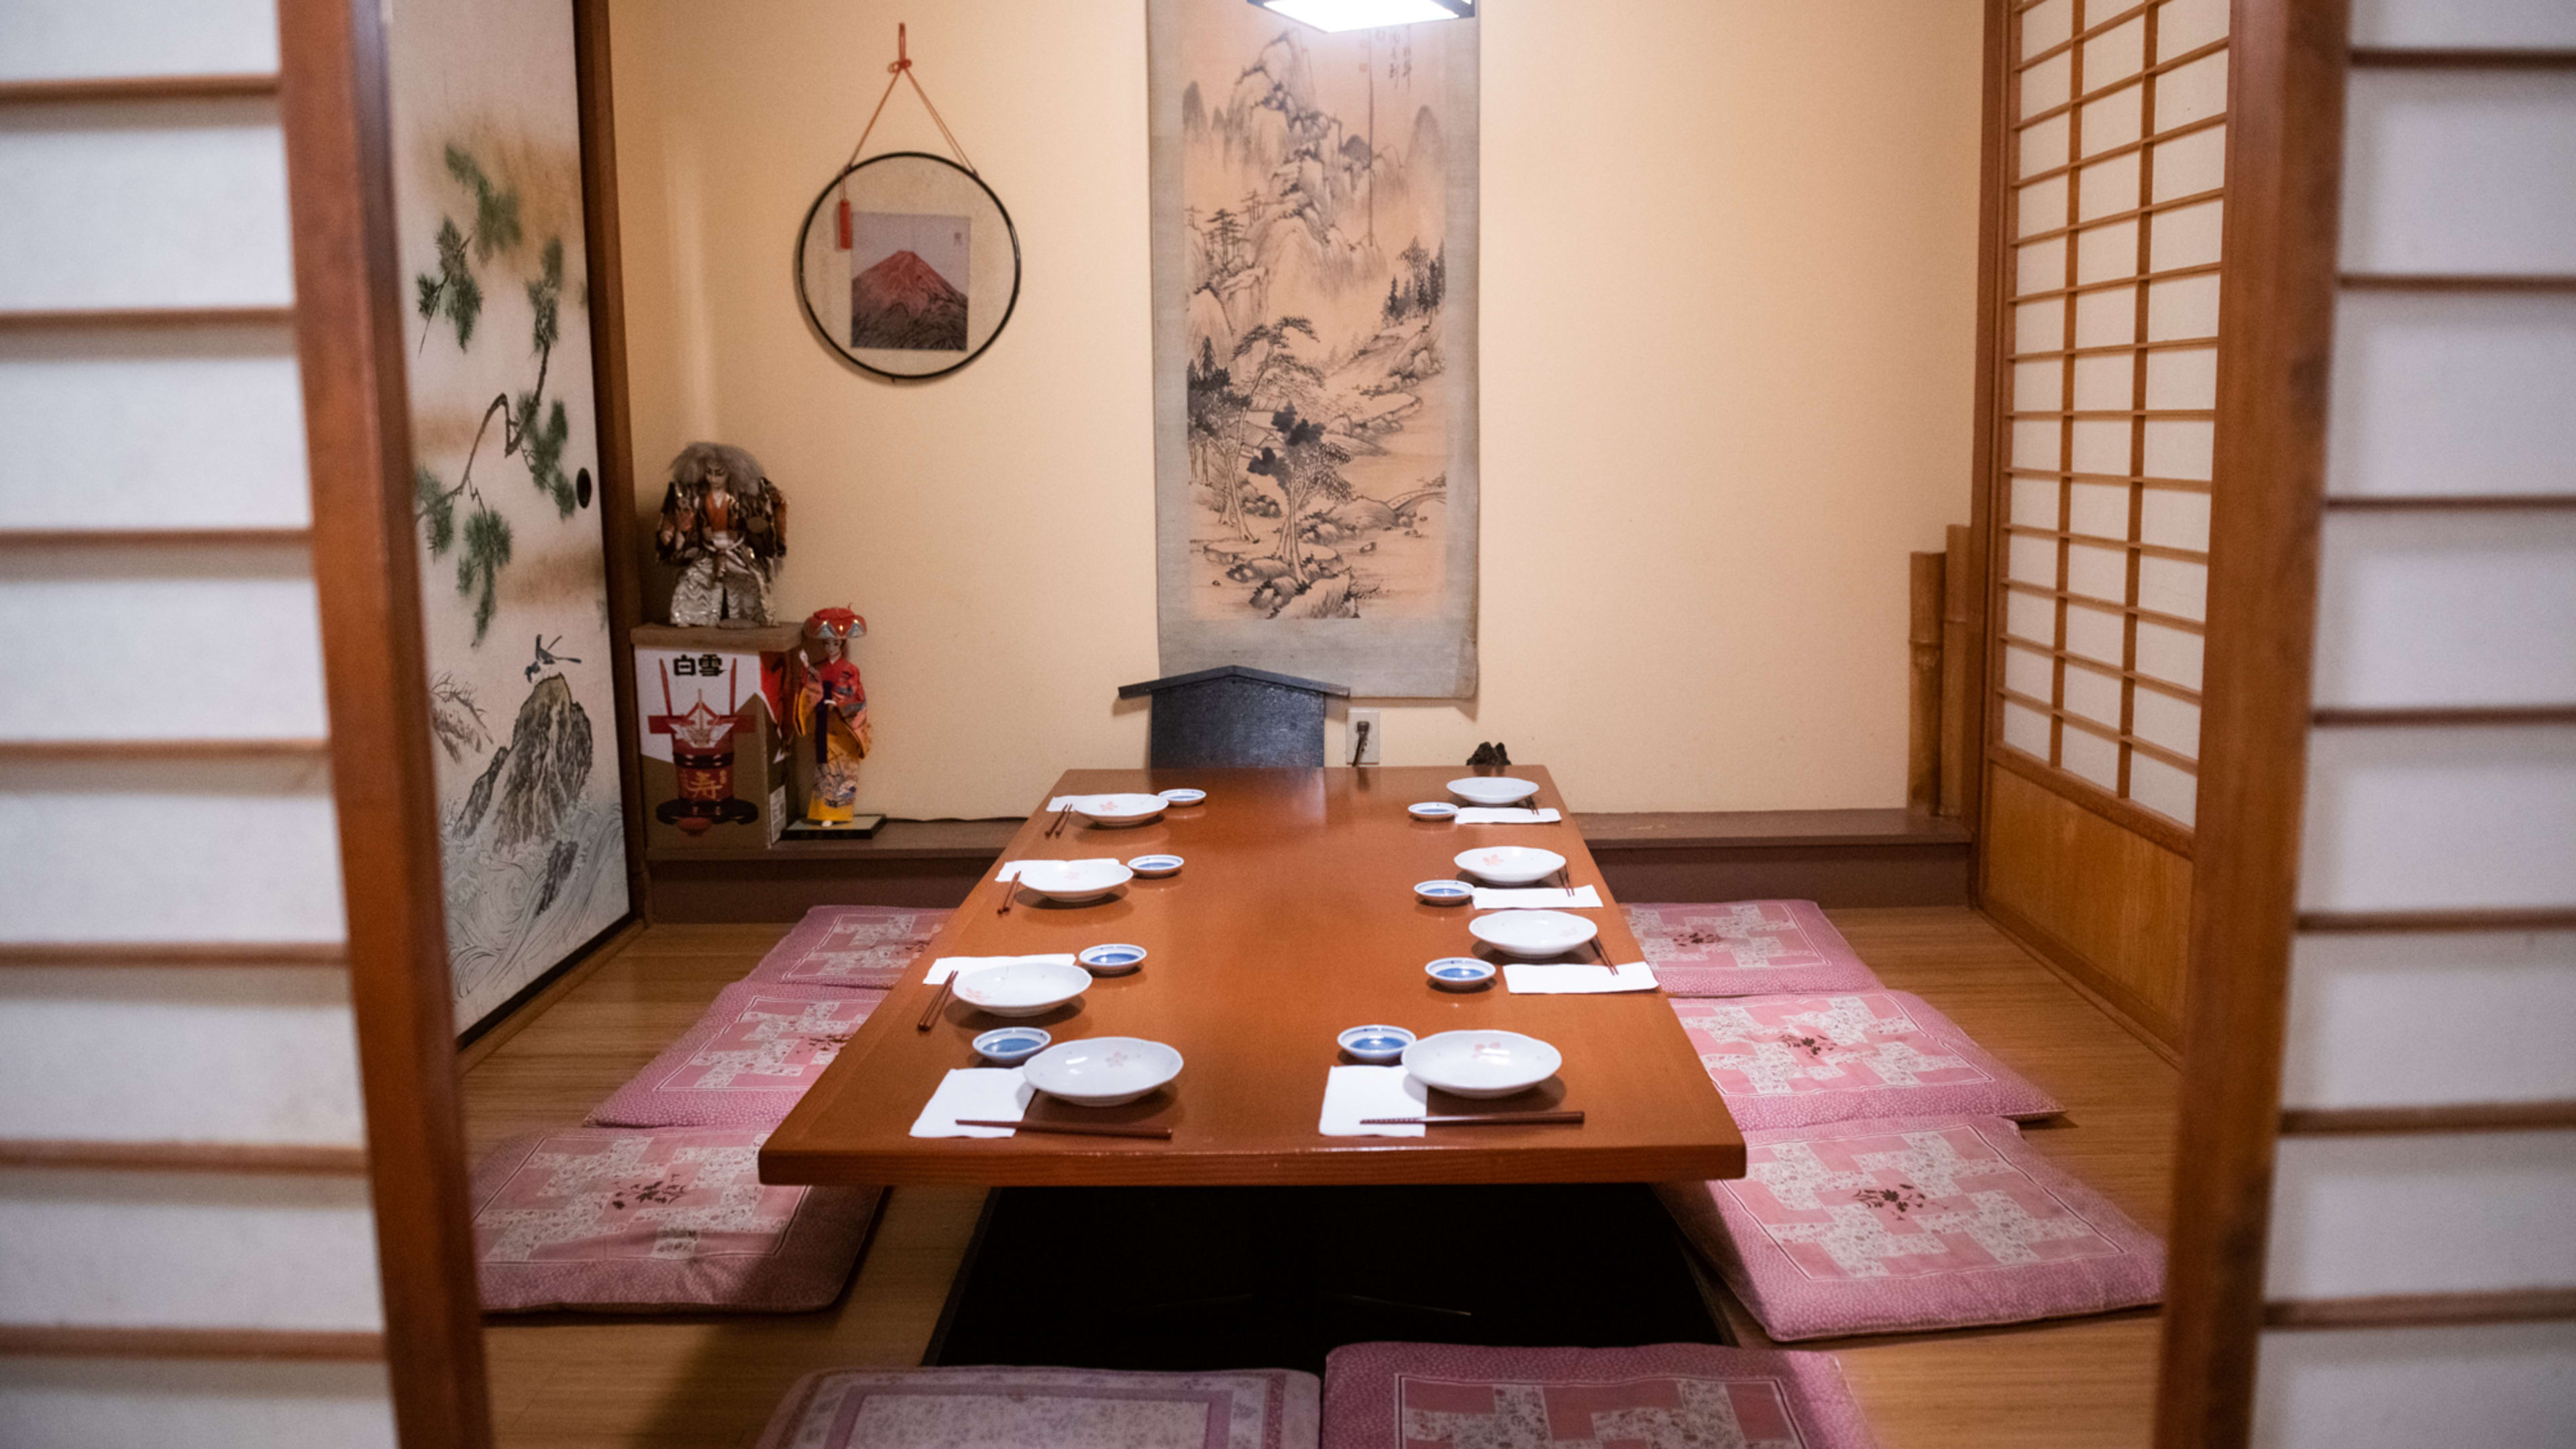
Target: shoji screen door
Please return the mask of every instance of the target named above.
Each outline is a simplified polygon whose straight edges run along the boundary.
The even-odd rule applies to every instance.
[[[2228,78],[2227,0],[2007,0],[2001,123],[2003,183],[1994,421],[1986,508],[1995,592],[1990,599],[1985,898],[1991,910],[2156,1033],[2171,1038],[2179,1005],[2180,914],[2197,786]],[[2067,879],[2069,861],[2128,894]]]
[[[2224,397],[2219,424],[2207,754],[2191,948],[2195,1001],[2178,1172],[2159,1443],[2169,1449],[2576,1444],[2576,737],[2576,6],[2555,0],[2241,0]]]

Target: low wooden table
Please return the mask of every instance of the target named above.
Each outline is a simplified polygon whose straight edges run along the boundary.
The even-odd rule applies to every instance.
[[[1610,895],[1574,824],[1473,826],[1412,821],[1408,803],[1449,798],[1443,782],[1470,772],[1454,768],[1374,767],[1358,769],[1067,771],[1051,794],[1205,788],[1211,798],[1142,828],[1104,829],[1073,823],[1051,840],[1043,810],[1014,837],[1005,859],[1181,854],[1188,863],[1175,878],[1134,881],[1110,903],[1050,908],[1027,896],[999,915],[1006,886],[987,878],[769,1140],[760,1158],[768,1183],[1037,1185],[1640,1182],[1742,1176],[1742,1138],[1662,994],[1512,995],[1501,983],[1464,995],[1431,987],[1424,963],[1474,951],[1469,908],[1418,905],[1412,884],[1453,875],[1456,853],[1492,843],[1539,846],[1567,856],[1573,882]],[[1138,973],[1096,980],[1082,1000],[1034,1021],[1060,1041],[1119,1034],[1168,1042],[1187,1062],[1177,1081],[1139,1102],[1111,1109],[1076,1108],[1039,1095],[1027,1119],[1150,1124],[1174,1129],[1169,1141],[1021,1133],[1009,1138],[912,1138],[908,1130],[948,1069],[977,1065],[971,1037],[1002,1022],[954,999],[930,1032],[916,1026],[936,989],[921,980],[935,957],[1070,952],[1111,941],[1144,945],[1151,957]],[[1558,1077],[1514,1098],[1472,1102],[1432,1093],[1431,1112],[1582,1108],[1582,1126],[1432,1127],[1422,1138],[1326,1137],[1317,1130],[1327,1070],[1340,1062],[1336,1033],[1360,1023],[1394,1023],[1424,1036],[1451,1029],[1507,1028],[1551,1042],[1565,1057]],[[1641,958],[1619,910],[1593,912],[1614,961]],[[1541,785],[1535,804],[1566,808],[1544,769],[1516,766],[1509,773]]]

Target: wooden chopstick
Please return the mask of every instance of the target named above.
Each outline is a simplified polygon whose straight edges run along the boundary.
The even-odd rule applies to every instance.
[[[1171,1128],[1093,1124],[1017,1121],[995,1119],[959,1119],[957,1125],[1012,1129],[1029,1132],[1165,1140],[1171,1139],[1173,1133]]]
[[[956,974],[953,968],[940,984],[940,989],[917,1023],[917,1030],[925,1032],[931,1030],[947,1003],[953,990]]]
[[[1064,828],[1073,812],[1073,807],[1069,804],[1059,809],[1056,820],[1052,822],[1042,838],[1055,838]]]
[[[1007,913],[1014,903],[1018,885],[1015,872],[1012,878],[1003,881],[1003,899],[996,911],[996,915]]]
[[[1361,1125],[1415,1125],[1438,1126],[1525,1125],[1559,1124],[1580,1125],[1586,1119],[1582,1110],[1536,1111],[1360,1119]]]

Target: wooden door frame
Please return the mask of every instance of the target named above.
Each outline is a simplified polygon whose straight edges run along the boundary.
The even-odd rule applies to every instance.
[[[312,498],[312,562],[318,597],[349,966],[366,1128],[387,1363],[397,1435],[406,1449],[484,1449],[492,1438],[455,1050],[414,512],[400,271],[391,176],[388,76],[381,0],[280,0],[280,112],[287,160],[297,336]]]
[[[2303,818],[2337,275],[2349,0],[2234,0],[2230,87],[2209,599],[2208,643],[2182,1092],[2156,1431],[2159,1449],[2229,1449],[2249,1443],[2264,1300],[2264,1273]]]

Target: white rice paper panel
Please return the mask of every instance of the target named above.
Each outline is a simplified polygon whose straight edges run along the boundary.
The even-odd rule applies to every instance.
[[[249,762],[184,761],[173,764],[102,763],[73,766],[0,765],[0,861],[0,941],[241,941],[336,942],[345,939],[336,825],[327,764],[319,761]]]
[[[272,0],[10,0],[0,6],[0,81],[89,77],[273,73],[278,69],[277,26]]]
[[[2349,80],[2341,253],[2344,270],[2365,273],[2565,274],[2576,271],[2576,74],[2359,70]]]
[[[2304,910],[2374,912],[2420,909],[2547,908],[2576,904],[2576,727],[2324,728],[2312,734],[2299,899]]]
[[[2230,23],[2229,0],[2169,0],[2158,11],[2157,61],[2161,63],[2225,37]]]
[[[2133,750],[2130,765],[2130,799],[2189,827],[2194,822],[2198,782],[2196,775]]]
[[[2017,193],[2017,237],[2058,230],[2067,223],[2067,178],[2062,175],[2022,186]]]
[[[221,549],[125,548],[42,554],[15,550],[0,581],[0,638],[12,655],[9,686],[0,690],[0,737],[44,739],[117,738],[317,738],[327,732],[316,591],[302,547]]]
[[[286,304],[292,296],[282,138],[273,101],[253,99],[150,104],[35,107],[0,112],[0,193],[11,203],[0,211],[0,308],[53,309]]]
[[[2054,665],[2050,655],[2008,644],[2005,649],[2005,685],[2009,689],[2035,699],[2048,699],[2053,691]]]
[[[155,968],[30,968],[0,973],[0,1137],[363,1145],[363,1113],[346,975],[338,970],[287,967]]]
[[[2085,82],[2088,90],[2137,73],[2145,66],[2145,27],[2143,19],[2133,19],[2096,35],[2082,44]]]
[[[2148,688],[2135,689],[2132,707],[2132,733],[2138,737],[2188,758],[2197,759],[2199,752],[2201,715],[2199,705]]]
[[[2197,691],[2201,685],[2204,642],[2201,635],[2141,619],[2136,628],[2136,667],[2141,673]]]
[[[2100,419],[2080,419],[2073,423],[2070,430],[2069,451],[2073,466],[2071,471],[2119,477],[2127,475],[2129,460],[2129,429],[2126,423]],[[2125,527],[2111,535],[2116,537],[2125,532]],[[2124,328],[2128,319],[2124,316],[2121,320]]]
[[[0,1360],[0,1424],[7,1424],[11,1449],[102,1449],[106,1446],[185,1446],[189,1449],[394,1449],[396,1441],[386,1369],[382,1364],[51,1359]]]
[[[2008,701],[2003,704],[2002,732],[2005,743],[2042,761],[2050,758],[2050,720],[2045,714],[2022,705]]]
[[[21,458],[45,459],[44,468],[14,467],[0,477],[0,528],[298,527],[310,521],[298,364],[292,333],[283,327],[172,330],[0,334],[0,430]]]
[[[2075,726],[2067,726],[2060,734],[2060,764],[2069,772],[2105,790],[2117,793],[2119,747],[2116,742]]]
[[[2066,42],[2073,34],[2073,0],[2044,0],[2021,15],[2020,57],[2025,60]]]
[[[2149,544],[2207,552],[2210,538],[2211,494],[2164,488],[2141,489],[2140,508],[2140,539]]]
[[[366,1181],[356,1178],[39,1170],[0,1172],[0,1301],[12,1323],[372,1331],[382,1326],[374,1231]]]
[[[2150,234],[2150,268],[2158,271],[2216,263],[2220,258],[2224,219],[2224,199],[2215,198],[2158,213]]]
[[[2229,53],[2222,51],[2166,72],[2158,79],[2154,128],[2159,133],[2222,113],[2226,109],[2229,66]],[[2219,171],[2197,172],[2187,179],[2193,182],[2168,195],[2214,188],[2221,183]],[[2160,149],[2158,160],[2160,174],[2168,164]],[[2209,130],[2223,133],[2223,124]],[[2223,146],[2219,147],[2219,158],[2223,163]],[[2194,154],[2206,157],[2205,149]]]
[[[2069,712],[2114,729],[2120,726],[2122,686],[2118,678],[2079,666],[2066,669],[2062,704]]]
[[[2016,590],[2006,594],[2006,613],[2009,632],[2033,642],[2054,646],[2058,643],[2054,604],[2051,600]]]
[[[2576,1285],[2576,1233],[2567,1232],[2567,1203],[2576,1192],[2576,1133],[2543,1131],[2421,1135],[2283,1137],[2277,1148],[2266,1291],[2275,1300],[2488,1291]]]
[[[2417,295],[2358,291],[2342,293],[2337,305],[2328,491],[2346,496],[2556,494],[2576,492],[2576,352],[2576,296]]]
[[[2380,1449],[2384,1446],[2481,1446],[2485,1449],[2539,1449],[2576,1442],[2576,1323],[2546,1323],[2459,1327],[2265,1332],[2260,1343],[2252,1442],[2261,1449]]]
[[[2098,537],[2125,538],[2127,534],[2130,491],[2126,486],[2076,482],[2069,487],[2068,503],[2071,531]]]
[[[2561,0],[2481,0],[2469,5],[2456,0],[2354,0],[2351,15],[2352,39],[2356,46],[2403,48],[2547,48],[2576,47],[2576,8]]]
[[[2023,71],[2020,86],[2020,116],[2025,118],[2061,105],[2069,101],[2072,72],[2071,55],[2063,53]]]
[[[2064,238],[2052,238],[2016,246],[2014,291],[2018,295],[2054,290],[2064,285],[2066,280],[2066,243]],[[2017,235],[2046,227],[2023,225]]]
[[[2283,1102],[2290,1107],[2337,1108],[2576,1100],[2576,959],[2576,932],[2304,935],[2295,943],[2285,1043]]]
[[[2132,356],[2115,354],[2074,358],[2073,372],[2076,410],[2129,409],[2134,386],[2134,362]],[[2090,422],[2098,427],[2109,427],[2121,435],[2113,473],[2123,476],[2127,475],[2125,425],[2103,420],[2086,420],[2077,424],[2079,428]],[[2132,308],[2133,327],[2134,289],[2122,289],[2121,300]]]
[[[2070,601],[2066,610],[2066,635],[2064,646],[2067,650],[2116,667],[2121,663],[2124,652],[2123,615],[2112,610],[2096,608]]]
[[[2147,355],[2146,404],[2149,409],[2213,409],[2216,401],[2216,349],[2212,347],[2160,349]]]
[[[2328,514],[2324,529],[2314,696],[2318,705],[2389,706],[2557,704],[2576,701],[2576,513]]]
[[[2059,492],[2056,481],[2043,478],[2014,477],[2011,481],[2011,523],[2054,530],[2060,525]]]

